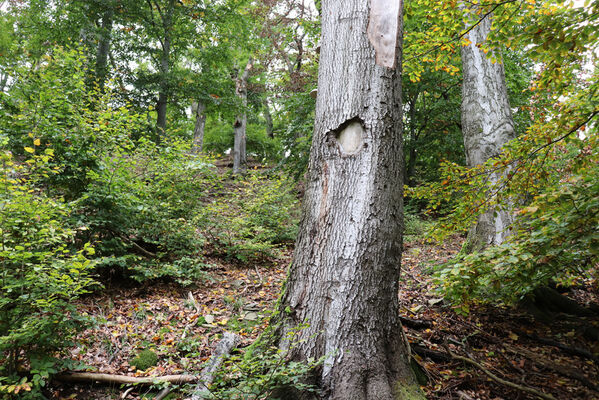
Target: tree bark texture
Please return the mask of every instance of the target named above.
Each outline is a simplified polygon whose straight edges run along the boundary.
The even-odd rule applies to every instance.
[[[462,126],[467,164],[472,167],[485,163],[489,159],[497,156],[501,153],[503,145],[515,137],[515,129],[508,98],[503,65],[499,62],[493,64],[480,47],[486,40],[491,28],[491,15],[489,15],[470,31],[467,36],[471,43],[467,46],[463,46],[461,52],[463,73],[462,98]],[[481,215],[469,235],[470,250],[479,250],[489,245],[501,244],[508,235],[512,219],[511,215],[503,210],[490,209],[485,213]],[[495,183],[502,177],[498,174],[492,174],[488,177],[491,183]]]
[[[253,60],[250,57],[243,71],[236,81],[236,94],[241,101],[242,111],[237,117],[234,126],[233,167],[233,174],[237,174],[241,173],[246,169],[247,161],[246,148],[247,106],[247,83]]]
[[[157,104],[157,127],[158,139],[165,135],[167,122],[166,123],[167,111],[167,107],[170,93],[169,82],[170,63],[171,41],[171,33],[173,16],[175,4],[175,0],[169,0],[167,7],[163,14],[161,13],[162,24],[164,35],[161,42],[162,48],[160,63],[160,73],[159,96]]]
[[[206,119],[205,108],[206,110],[205,104],[201,101],[193,101],[191,109],[192,109],[192,113],[195,117],[195,123],[193,136],[192,143],[192,154],[200,154],[203,150],[204,135]]]
[[[293,260],[279,312],[280,347],[289,350],[292,358],[299,360],[326,358],[317,378],[326,399],[423,399],[410,368],[409,348],[404,338],[398,311],[398,286],[402,240],[402,194],[401,79],[399,67],[389,68],[375,64],[375,50],[367,34],[371,5],[377,1],[351,0],[329,0],[322,3],[322,42],[316,117],[303,215]],[[400,65],[401,5],[396,14],[394,61],[388,64]],[[296,332],[299,342],[286,340],[290,332]],[[386,27],[374,26],[375,31]]]
[[[96,65],[95,70],[97,83],[100,89],[103,91],[108,71],[108,57],[110,50],[113,22],[114,8],[109,4],[108,7],[104,12],[102,18],[102,22],[96,57]]]

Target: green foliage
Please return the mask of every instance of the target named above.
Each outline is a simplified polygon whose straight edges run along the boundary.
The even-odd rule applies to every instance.
[[[596,163],[582,173],[575,174],[562,179],[559,183],[540,194],[526,207],[522,209],[513,235],[502,246],[492,247],[479,254],[464,255],[444,266],[436,275],[437,282],[452,301],[461,304],[473,299],[511,303],[519,300],[535,289],[553,281],[568,286],[587,276],[597,279],[596,266],[599,260],[599,168]]]
[[[98,241],[98,254],[103,257],[100,265],[107,267],[119,267],[133,274],[134,279],[141,280],[171,277],[183,284],[188,284],[195,278],[203,277],[202,271],[205,266],[200,259],[203,242],[191,220],[202,205],[201,200],[209,182],[215,178],[208,161],[200,157],[187,155],[188,147],[179,142],[164,143],[161,147],[150,141],[140,140],[135,147],[131,141],[125,140],[101,157],[98,170],[89,173],[90,185],[80,201],[80,224],[85,226],[88,240]]]
[[[138,353],[136,357],[131,360],[130,364],[136,368],[136,370],[143,371],[158,364],[158,355],[151,350],[147,349]]]
[[[74,335],[89,323],[89,319],[78,314],[73,303],[76,298],[89,291],[94,283],[90,276],[92,264],[86,257],[93,254],[93,250],[87,243],[77,251],[74,245],[75,231],[68,228],[67,219],[70,212],[70,205],[61,200],[48,197],[34,184],[48,176],[51,149],[46,149],[41,155],[34,155],[22,163],[15,161],[4,140],[0,149],[0,352],[0,395],[27,391],[32,398],[38,398],[40,388],[46,384],[50,375],[64,368],[73,367],[72,363],[55,358],[62,349],[71,345]],[[27,148],[29,153],[35,153],[37,139],[31,139],[32,147]],[[29,369],[27,378],[21,377],[23,371]]]
[[[274,338],[270,329],[243,354],[231,356],[223,365],[216,375],[213,383],[209,388],[210,393],[207,398],[223,400],[243,399],[244,400],[269,398],[275,400],[288,398],[285,394],[290,392],[313,393],[318,393],[317,387],[306,382],[311,372],[323,363],[324,357],[318,360],[309,360],[305,362],[290,361],[288,356],[297,344],[296,331],[290,333],[288,339],[290,343],[289,349],[283,350],[270,344]]]
[[[405,241],[409,241],[424,237],[428,231],[430,227],[430,223],[424,220],[420,215],[413,213],[406,212],[404,215],[404,231],[403,233]]]
[[[217,253],[244,262],[276,255],[278,245],[292,242],[295,238],[297,231],[298,214],[297,203],[293,190],[294,186],[289,180],[283,177],[267,177],[257,174],[252,174],[247,176],[245,180],[237,182],[237,186],[231,187],[230,191],[222,193],[223,197],[219,197],[205,205],[196,218],[196,222]]]

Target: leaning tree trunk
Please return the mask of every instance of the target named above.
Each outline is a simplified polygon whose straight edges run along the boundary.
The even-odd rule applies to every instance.
[[[485,18],[467,34],[470,44],[462,47],[461,55],[463,72],[462,101],[462,126],[467,164],[472,167],[485,163],[488,159],[498,156],[501,152],[504,144],[515,137],[515,129],[508,98],[503,65],[499,62],[494,63],[488,58],[480,47],[486,40],[491,28],[491,15]],[[510,213],[501,209],[491,208],[484,213],[480,215],[474,227],[470,230],[467,251],[477,251],[489,245],[501,244],[508,235],[512,217]],[[491,184],[496,183],[501,178],[501,174],[491,173],[489,179]]]
[[[233,168],[233,174],[238,174],[244,171],[247,165],[246,150],[246,137],[247,115],[246,109],[247,107],[247,82],[252,65],[252,59],[250,58],[247,63],[245,68],[241,75],[236,79],[236,95],[241,99],[242,111],[237,117],[234,126]]]
[[[290,350],[290,356],[297,360],[317,359],[324,356],[325,360],[316,377],[326,399],[423,399],[410,367],[410,353],[399,318],[398,296],[402,239],[402,193],[401,80],[399,65],[401,58],[401,2],[382,0],[323,0],[322,19],[322,42],[316,117],[303,215],[293,260],[278,316],[278,332],[281,348]],[[297,332],[298,342],[286,339],[291,332]]]
[[[203,150],[203,146],[205,127],[206,118],[205,111],[206,108],[204,102],[200,101],[194,101],[192,104],[192,113],[195,117],[195,123],[192,144],[192,154],[200,154]]]

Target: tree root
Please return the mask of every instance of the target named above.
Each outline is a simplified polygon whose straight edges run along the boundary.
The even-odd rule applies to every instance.
[[[481,364],[475,361],[470,358],[457,355],[452,352],[445,343],[444,347],[447,352],[451,357],[455,359],[474,366],[481,370],[494,381],[500,384],[537,396],[545,400],[557,400],[551,394],[547,394],[536,389],[529,387],[521,385],[508,381],[497,376],[491,372]]]
[[[540,342],[540,343],[556,347],[568,354],[585,358],[593,361],[599,365],[599,358],[590,352],[584,349],[573,347],[568,346],[554,340],[537,336],[535,335],[530,335],[524,332],[518,332],[521,336],[526,337],[531,340]]]
[[[524,356],[538,365],[566,377],[576,380],[580,382],[587,387],[595,391],[599,391],[599,387],[591,382],[582,374],[570,368],[557,365],[550,361],[544,359],[535,353],[526,349],[519,347],[506,347],[509,351],[515,354]]]

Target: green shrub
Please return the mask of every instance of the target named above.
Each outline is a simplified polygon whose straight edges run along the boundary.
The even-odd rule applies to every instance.
[[[404,218],[404,239],[407,241],[414,240],[424,236],[428,231],[431,225],[427,221],[423,220],[419,215],[411,213],[405,213]]]
[[[311,360],[307,362],[289,361],[289,354],[297,344],[296,330],[288,335],[289,349],[284,350],[272,345],[273,341],[272,330],[267,330],[258,341],[253,344],[242,354],[234,355],[224,362],[220,370],[218,370],[213,383],[209,388],[208,399],[230,400],[237,399],[242,400],[262,399],[267,398],[275,400],[289,398],[285,395],[290,392],[311,393],[317,396],[318,388],[308,382],[310,373],[324,362],[325,356],[318,360]]]
[[[214,176],[209,163],[204,159],[187,155],[185,146],[180,143],[165,143],[162,148],[147,140],[139,140],[135,147],[131,142],[121,143],[100,159],[100,169],[89,173],[90,184],[80,203],[81,224],[86,227],[86,240],[98,241],[97,248],[101,257],[100,266],[117,267],[138,280],[142,280],[169,276],[182,283],[189,283],[189,276],[200,275],[201,257],[204,240],[192,223],[192,217],[202,205],[201,200]]]
[[[68,228],[69,205],[63,201],[46,196],[34,183],[48,177],[48,165],[52,151],[48,149],[36,156],[38,139],[30,138],[31,145],[25,150],[33,156],[24,163],[17,163],[5,147],[6,139],[0,145],[0,395],[26,391],[31,398],[39,398],[39,392],[51,375],[65,368],[73,368],[72,362],[59,359],[61,349],[71,346],[73,337],[91,321],[87,318],[78,314],[73,303],[77,297],[87,292],[94,283],[90,276],[92,265],[86,256],[93,254],[93,249],[86,244],[78,251],[73,242],[75,234],[74,230]],[[23,371],[29,371],[23,379]]]
[[[563,178],[557,185],[548,188],[520,212],[513,227],[514,232],[502,246],[490,247],[481,253],[462,255],[440,267],[436,274],[436,281],[448,299],[467,309],[467,301],[515,303],[537,289],[553,281],[559,284],[569,285],[586,277],[596,277],[599,258],[599,164],[589,156],[588,163],[575,174]],[[597,156],[596,149],[593,156]]]
[[[298,215],[298,202],[294,194],[294,184],[288,179],[284,177],[268,177],[256,173],[246,176],[243,181],[238,181],[236,186],[230,185],[229,190],[221,192],[220,196],[215,198],[201,210],[195,220],[215,252],[230,259],[236,259],[243,262],[278,255],[277,250],[281,245],[293,242],[297,233]]]
[[[156,366],[158,362],[158,358],[157,354],[150,350],[146,349],[138,353],[136,357],[131,360],[130,364],[136,367],[136,369],[142,371],[154,366]]]

